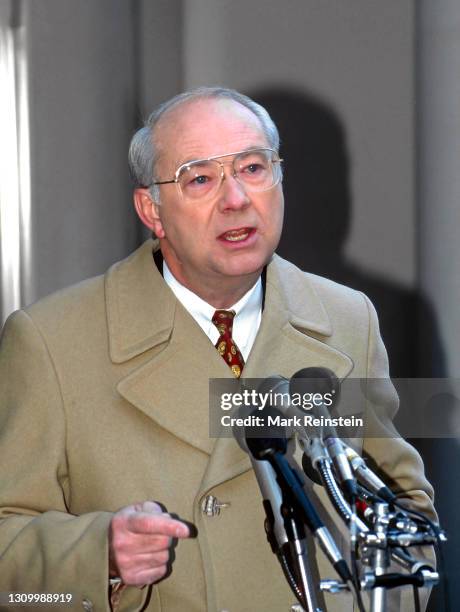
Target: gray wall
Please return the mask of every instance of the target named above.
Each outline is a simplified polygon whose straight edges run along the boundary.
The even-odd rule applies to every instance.
[[[35,298],[40,297],[56,289],[104,271],[112,263],[127,255],[146,234],[134,214],[126,159],[130,137],[142,120],[160,102],[181,89],[181,2],[161,0],[128,2],[124,0],[24,0],[22,4],[21,18],[27,30],[30,83],[32,182],[32,209],[33,213]]]
[[[418,100],[419,181],[420,237],[419,259],[420,281],[424,291],[431,298],[440,322],[441,337],[449,359],[448,370],[451,376],[460,377],[460,265],[460,244],[458,239],[460,223],[460,5],[456,0],[442,0],[435,5],[427,0],[419,2],[418,22],[420,34],[419,43]]]
[[[34,235],[34,268],[37,296],[41,296],[55,289],[103,271],[106,267],[129,251],[136,243],[136,223],[131,209],[126,166],[126,149],[133,124],[134,91],[133,86],[133,22],[130,5],[122,0],[79,0],[78,5],[67,0],[44,0],[24,3],[24,18],[28,34],[29,58],[32,177],[32,220]]]

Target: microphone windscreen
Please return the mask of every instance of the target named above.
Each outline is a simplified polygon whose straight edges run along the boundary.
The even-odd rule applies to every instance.
[[[287,434],[286,427],[280,424],[278,426],[276,419],[283,419],[282,413],[272,406],[266,406],[263,411],[258,411],[258,414],[253,413],[254,416],[259,416],[263,424],[249,425],[245,427],[245,433],[246,443],[253,456],[257,459],[263,459],[268,455],[278,452],[285,453],[287,448]]]
[[[321,367],[308,367],[300,370],[293,375],[291,379],[289,389],[291,394],[296,393],[300,394],[311,393],[319,393],[323,395],[331,392],[337,402],[340,388],[339,380],[333,372],[327,368]]]
[[[247,437],[246,442],[249,449],[254,458],[259,460],[263,460],[277,453],[285,454],[287,447],[287,440],[284,438],[271,438],[251,437]]]

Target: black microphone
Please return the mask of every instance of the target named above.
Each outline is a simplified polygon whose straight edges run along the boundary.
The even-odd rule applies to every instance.
[[[266,515],[264,523],[267,538],[273,551],[277,556],[285,576],[293,593],[301,604],[303,609],[319,609],[314,581],[308,562],[303,516],[292,502],[290,495],[280,485],[280,481],[271,463],[263,459],[266,453],[274,449],[283,456],[289,446],[287,438],[293,434],[290,430],[276,424],[276,419],[280,414],[270,403],[265,405],[262,412],[264,425],[255,427],[246,426],[244,441],[239,437],[240,446],[248,452],[263,498],[263,504]],[[280,381],[280,377],[273,377],[262,382],[257,391],[267,393],[274,390]],[[343,568],[343,563],[339,563],[338,567],[346,577],[348,567]],[[275,425],[270,425],[269,417],[273,417]],[[271,435],[269,439],[260,436]],[[287,386],[284,381],[287,393]]]
[[[246,444],[254,458],[259,461],[268,461],[276,474],[278,484],[287,499],[300,510],[306,524],[319,543],[322,549],[331,562],[336,571],[345,582],[352,582],[352,577],[349,569],[329,531],[322,522],[315,508],[307,496],[303,488],[303,484],[297,472],[292,467],[284,455],[287,447],[287,440],[280,437],[273,437],[267,438],[246,436]],[[281,418],[283,414],[275,408],[269,408],[272,414],[278,414]]]
[[[327,368],[315,367],[309,367],[296,372],[291,379],[290,386],[290,393],[302,396],[309,393],[312,398],[311,409],[316,417],[320,418],[322,423],[323,439],[330,455],[341,484],[350,501],[354,502],[357,496],[356,480],[341,441],[338,436],[335,427],[330,423],[331,417],[328,407],[323,399],[327,397],[332,404],[332,398],[337,402],[340,389],[339,381],[333,372]]]
[[[275,473],[271,465],[268,462],[256,459],[249,449],[247,442],[247,436],[250,438],[255,435],[259,436],[260,433],[257,428],[234,426],[233,431],[234,437],[241,448],[249,455],[251,462],[262,496],[263,504],[266,515],[265,531],[273,553],[279,555],[282,548],[289,540],[285,527],[285,520],[281,513],[281,509],[283,502],[281,491],[276,479]],[[281,429],[275,433],[283,438],[284,431]],[[246,417],[248,412],[240,409],[239,413]],[[253,415],[257,412],[259,416],[259,411],[254,410],[249,414]]]
[[[282,514],[283,497],[272,466],[255,455],[250,451],[248,443],[255,438],[262,440],[261,445],[275,444],[280,451],[285,453],[288,445],[288,439],[292,438],[293,433],[292,429],[276,424],[276,419],[280,414],[276,407],[280,401],[280,393],[287,402],[289,395],[289,380],[277,375],[273,375],[264,379],[257,388],[257,396],[263,395],[268,397],[269,401],[265,402],[262,409],[254,409],[254,407],[241,407],[238,411],[238,416],[245,417],[258,417],[257,424],[241,426],[236,424],[233,428],[233,434],[240,447],[248,454],[263,498],[263,504],[267,517],[265,525],[268,540],[274,553],[279,554],[282,547],[291,540],[292,533],[286,533],[286,518]],[[268,417],[272,418],[271,425]]]

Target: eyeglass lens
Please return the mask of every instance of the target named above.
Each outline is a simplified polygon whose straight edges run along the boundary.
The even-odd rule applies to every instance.
[[[274,159],[274,153],[269,150],[256,150],[242,153],[236,156],[233,161],[223,162],[216,160],[204,160],[192,162],[181,169],[178,177],[178,181],[184,197],[191,200],[203,198],[212,196],[219,188],[223,178],[223,164],[233,163],[234,176],[247,191],[264,191],[275,185],[280,179],[280,165],[277,158]]]

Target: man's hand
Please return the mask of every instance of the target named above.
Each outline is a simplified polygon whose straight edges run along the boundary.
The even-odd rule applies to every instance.
[[[125,585],[140,586],[157,582],[167,574],[171,550],[172,538],[186,538],[190,536],[190,530],[184,523],[170,517],[157,503],[150,501],[132,505],[119,510],[112,518],[109,530],[109,567],[111,576],[119,576]]]

